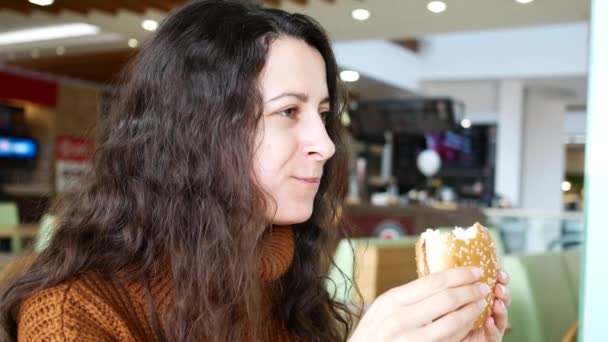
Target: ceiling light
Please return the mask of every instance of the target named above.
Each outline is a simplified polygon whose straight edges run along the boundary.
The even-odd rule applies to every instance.
[[[139,43],[137,39],[133,38],[132,38],[128,40],[128,46],[131,48],[135,48],[137,47]]]
[[[517,2],[523,4],[525,4],[533,2],[535,0],[514,0]]]
[[[461,123],[460,123],[463,128],[467,129],[471,127],[472,123],[470,119],[465,118],[465,119],[462,120]]]
[[[345,70],[340,73],[340,77],[342,81],[347,82],[355,82],[359,80],[360,76],[360,74],[356,71],[349,70]]]
[[[435,13],[439,13],[444,12],[447,8],[447,6],[445,2],[441,1],[432,1],[427,4],[427,9],[432,12]]]
[[[58,46],[56,49],[56,54],[60,56],[64,55],[65,53],[65,48],[62,46]]]
[[[90,35],[98,34],[99,30],[99,27],[83,23],[73,23],[44,27],[34,28],[0,33],[0,46],[5,45],[24,43],[57,39]]]
[[[561,185],[561,189],[563,192],[567,192],[571,190],[572,186],[570,182],[566,181],[563,181]]]
[[[366,9],[359,8],[352,11],[351,15],[355,20],[364,21],[370,18],[370,12]]]
[[[142,23],[142,28],[148,31],[155,31],[158,27],[158,22],[155,20],[147,19],[149,20],[144,20]]]
[[[54,2],[54,0],[29,0],[30,3],[41,6],[48,6],[53,4]]]

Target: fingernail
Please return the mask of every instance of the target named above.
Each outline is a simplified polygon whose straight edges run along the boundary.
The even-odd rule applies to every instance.
[[[507,281],[508,281],[508,274],[506,272],[502,271],[501,270],[501,275],[504,280]]]
[[[490,293],[491,291],[488,285],[484,283],[478,285],[480,291],[484,296]]]
[[[482,274],[482,270],[479,268],[474,268],[472,271],[476,279],[479,279],[480,278]]]
[[[487,302],[486,304],[485,298],[484,300],[481,300],[477,302],[477,305],[480,310],[483,310],[486,306]]]
[[[491,317],[490,316],[487,320],[488,324],[493,325],[495,324],[494,319]]]

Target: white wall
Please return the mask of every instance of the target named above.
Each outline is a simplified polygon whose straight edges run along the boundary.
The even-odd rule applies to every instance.
[[[587,116],[585,112],[568,112],[565,117],[564,126],[564,131],[565,135],[572,136],[581,135],[585,135],[587,130]]]
[[[351,41],[338,41],[333,44],[338,64],[345,68],[352,68],[371,77],[414,92],[419,89],[419,82],[427,80],[477,80],[577,76],[587,75],[589,29],[587,22],[572,23],[490,31],[435,34],[422,37],[422,51],[419,55],[386,40],[374,39]]]
[[[506,80],[499,83],[498,94],[498,114],[495,186],[495,192],[509,200],[516,208],[521,204],[521,189],[523,153],[524,103],[524,86],[522,81]]]
[[[608,330],[606,326],[606,309],[608,305],[608,296],[606,292],[606,284],[608,284],[608,272],[606,272],[606,260],[608,260],[608,250],[605,245],[608,240],[608,230],[606,226],[606,212],[608,205],[606,198],[608,191],[608,162],[605,155],[608,150],[608,135],[606,131],[608,124],[608,97],[606,93],[608,86],[608,42],[606,38],[608,31],[608,2],[604,0],[593,0],[592,7],[592,31],[589,78],[588,123],[588,134],[586,156],[586,225],[585,229],[586,234],[583,259],[584,263],[581,286],[581,306],[580,315],[582,319],[579,340],[586,341],[608,341]]]
[[[528,89],[525,93],[524,107],[525,112],[524,123],[523,156],[521,192],[522,207],[528,209],[549,212],[558,212],[562,210],[562,202],[561,183],[564,177],[565,163],[565,152],[563,137],[563,126],[566,110],[566,102],[553,94],[534,89]]]
[[[439,34],[424,37],[424,49],[421,58],[421,79],[473,79],[535,77],[569,75],[583,75],[587,72],[588,26],[586,22],[491,31]]]
[[[337,42],[332,45],[339,65],[343,68],[348,69],[353,69],[373,78],[407,90],[413,90],[418,88],[419,73],[421,69],[419,57],[410,51],[388,41],[380,39],[375,40],[362,40]]]

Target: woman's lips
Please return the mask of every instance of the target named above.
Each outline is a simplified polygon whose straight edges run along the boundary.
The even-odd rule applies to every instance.
[[[320,182],[320,178],[318,177],[298,177],[294,176],[293,178],[297,180],[301,181],[308,184],[314,185],[318,185]]]

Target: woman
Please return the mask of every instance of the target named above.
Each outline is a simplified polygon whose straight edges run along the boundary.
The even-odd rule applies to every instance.
[[[89,181],[78,192],[61,200],[58,229],[51,243],[27,272],[11,282],[1,297],[1,323],[9,340],[93,341],[342,341],[351,335],[351,319],[346,307],[329,297],[324,282],[340,225],[335,218],[343,189],[345,161],[344,147],[340,139],[340,106],[344,104],[337,82],[337,66],[328,41],[322,30],[307,17],[228,1],[195,1],[170,16],[138,56],[100,128],[98,145]],[[485,296],[476,283],[479,275],[467,268],[437,274],[394,290],[375,301],[352,335],[352,341],[398,341],[407,337],[416,339],[480,337],[485,334],[495,341],[501,338],[507,320],[504,306],[495,309],[496,324],[489,321],[485,329],[469,334],[470,327],[479,311],[476,303]],[[508,300],[508,294],[500,292],[498,297]]]

